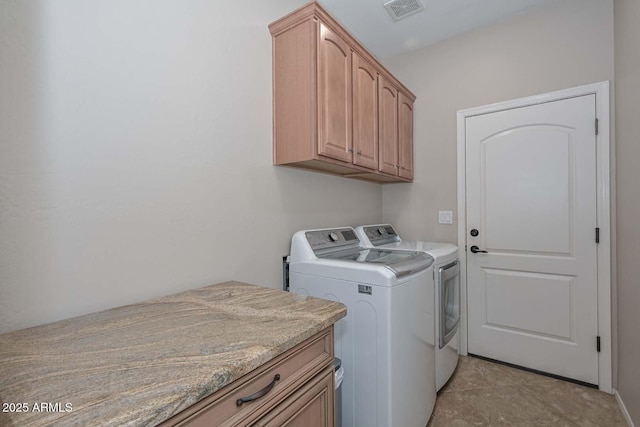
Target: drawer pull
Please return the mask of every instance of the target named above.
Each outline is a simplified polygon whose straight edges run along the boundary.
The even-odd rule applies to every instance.
[[[280,374],[275,374],[273,381],[261,390],[247,397],[241,398],[236,401],[237,407],[241,407],[244,403],[253,401],[258,399],[264,396],[270,392],[276,384],[276,382],[280,380]]]

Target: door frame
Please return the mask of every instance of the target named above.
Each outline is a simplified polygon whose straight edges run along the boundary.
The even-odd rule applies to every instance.
[[[596,215],[597,225],[600,229],[600,239],[597,249],[597,264],[598,332],[601,343],[601,350],[598,356],[598,384],[601,391],[612,394],[612,335],[611,257],[610,138],[610,114],[609,81],[595,83],[558,91],[461,110],[457,111],[457,200],[458,246],[465,249],[459,251],[461,296],[460,354],[466,355],[468,346],[467,264],[466,241],[466,119],[470,117],[517,108],[536,105],[580,96],[596,94],[596,114],[599,129],[596,138]]]

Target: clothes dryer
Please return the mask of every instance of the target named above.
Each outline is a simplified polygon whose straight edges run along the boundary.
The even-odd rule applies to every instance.
[[[455,370],[459,359],[460,286],[459,271],[458,250],[456,246],[449,243],[444,243],[403,240],[391,224],[379,224],[356,227],[356,231],[363,244],[368,247],[375,248],[399,249],[424,252],[432,256],[435,260],[434,273],[436,295],[435,299],[436,339],[438,345],[436,349],[436,390],[440,390],[447,382]]]
[[[425,427],[435,404],[435,335],[433,257],[418,251],[401,251],[363,247],[353,228],[346,227],[337,229],[307,230],[298,232],[293,236],[289,261],[289,283],[291,292],[338,301],[347,306],[347,316],[335,324],[335,353],[342,361],[344,376],[342,387],[342,427]]]

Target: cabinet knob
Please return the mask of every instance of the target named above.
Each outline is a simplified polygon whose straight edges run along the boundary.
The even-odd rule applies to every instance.
[[[353,151],[353,147],[349,147],[348,150],[349,152],[353,153],[354,149]]]
[[[358,155],[361,155],[362,153],[361,149],[360,151],[359,149],[357,152]]]

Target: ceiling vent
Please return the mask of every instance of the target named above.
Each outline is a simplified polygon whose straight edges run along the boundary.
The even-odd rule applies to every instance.
[[[394,21],[397,21],[424,10],[424,6],[420,0],[393,0],[384,4],[384,5],[388,12],[390,14]]]

